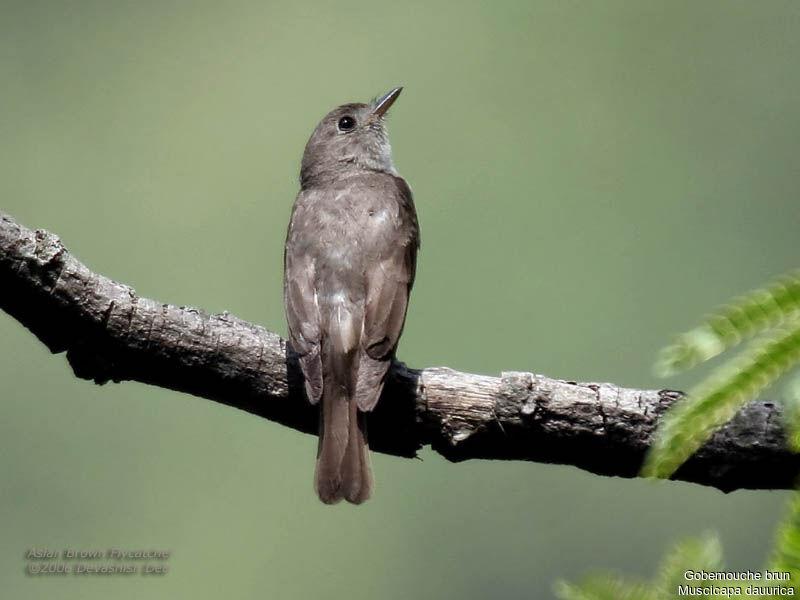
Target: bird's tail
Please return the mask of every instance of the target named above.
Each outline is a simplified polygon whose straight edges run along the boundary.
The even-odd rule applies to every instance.
[[[322,502],[332,504],[344,499],[355,504],[360,504],[370,497],[373,483],[369,459],[366,425],[366,415],[358,410],[353,387],[349,382],[342,382],[338,374],[347,376],[353,371],[346,365],[336,365],[340,368],[330,369],[323,379],[323,391],[320,407],[320,435],[314,482],[315,489]]]

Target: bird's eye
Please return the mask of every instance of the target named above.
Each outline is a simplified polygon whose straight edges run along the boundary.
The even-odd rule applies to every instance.
[[[338,127],[340,131],[347,131],[351,130],[355,127],[356,123],[355,119],[350,116],[343,116],[338,122]]]

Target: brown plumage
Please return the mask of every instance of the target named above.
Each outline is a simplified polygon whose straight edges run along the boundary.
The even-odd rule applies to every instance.
[[[322,502],[335,503],[343,498],[357,505],[370,497],[373,483],[369,462],[365,413],[371,411],[377,403],[404,324],[409,294],[414,280],[419,230],[410,188],[394,169],[383,117],[400,92],[400,87],[370,104],[346,104],[335,109],[320,122],[306,145],[301,171],[301,189],[293,209],[285,246],[284,297],[291,347],[299,355],[309,401],[320,406],[320,435],[314,485]]]

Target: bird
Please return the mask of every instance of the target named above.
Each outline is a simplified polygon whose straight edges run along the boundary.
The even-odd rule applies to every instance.
[[[305,146],[300,171],[300,189],[293,206],[285,244],[284,261],[284,304],[289,333],[289,345],[298,357],[308,401],[319,406],[319,437],[314,478],[315,491],[322,503],[333,504],[343,500],[359,505],[372,495],[373,481],[369,458],[366,414],[376,408],[404,326],[410,292],[414,282],[420,238],[418,219],[410,186],[395,170],[385,122],[386,114],[404,88],[398,87],[368,103],[350,103],[336,107],[319,122]]]

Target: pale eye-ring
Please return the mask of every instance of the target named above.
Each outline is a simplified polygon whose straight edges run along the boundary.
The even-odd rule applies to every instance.
[[[338,127],[340,131],[348,131],[352,130],[355,126],[356,122],[354,118],[350,116],[344,116],[338,120]]]

